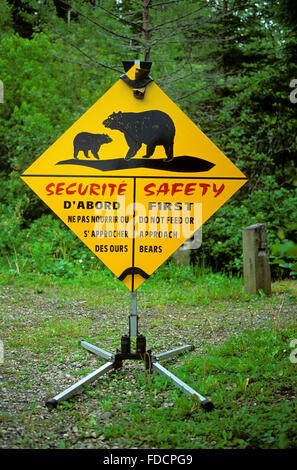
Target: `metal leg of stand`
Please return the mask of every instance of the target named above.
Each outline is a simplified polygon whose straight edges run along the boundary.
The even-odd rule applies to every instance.
[[[152,369],[158,372],[159,374],[164,375],[171,379],[177,387],[178,387],[187,393],[191,395],[193,395],[197,396],[201,403],[201,405],[204,409],[205,411],[209,411],[213,409],[214,408],[213,403],[193,389],[173,374],[156,361],[153,360]]]
[[[114,355],[104,350],[85,341],[81,340],[79,343],[83,348],[93,353],[94,354],[110,361],[113,361],[114,359]]]
[[[155,355],[153,355],[153,358],[155,358],[158,360],[160,360],[168,358],[176,355],[181,354],[186,351],[189,350],[189,351],[194,349],[194,346],[192,345],[185,345],[180,347],[161,353],[159,353]]]
[[[180,388],[187,393],[198,397],[205,411],[211,411],[214,407],[212,402],[204,397],[162,366],[157,360],[166,359],[181,354],[186,351],[195,349],[193,345],[186,345],[161,353],[155,355],[151,355],[151,350],[146,351],[146,340],[143,335],[139,335],[138,330],[137,301],[137,293],[135,291],[130,293],[129,335],[122,336],[121,341],[121,351],[114,355],[107,351],[94,345],[82,340],[78,342],[82,347],[90,352],[107,360],[107,362],[96,370],[54,397],[46,402],[46,406],[50,409],[54,408],[61,402],[66,400],[77,393],[83,386],[92,382],[111,369],[121,367],[122,361],[127,359],[136,360],[143,360],[143,356],[147,359],[145,364],[148,369],[152,363],[152,370],[156,371],[160,374],[166,376],[172,380],[176,386]],[[136,337],[136,352],[131,352],[130,345],[131,337]]]
[[[106,362],[106,363],[76,383],[57,395],[52,399],[51,399],[46,402],[46,406],[51,409],[55,408],[59,402],[66,400],[78,392],[83,386],[88,384],[94,381],[106,372],[112,369],[114,365],[114,362]]]

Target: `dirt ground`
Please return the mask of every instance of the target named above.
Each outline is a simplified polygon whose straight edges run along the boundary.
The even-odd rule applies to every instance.
[[[0,445],[1,449],[40,448],[63,448],[66,442],[68,448],[93,448],[112,449],[120,446],[116,437],[107,439],[102,435],[96,435],[86,424],[87,417],[92,416],[98,426],[104,426],[116,418],[117,409],[110,409],[106,406],[98,407],[98,395],[105,404],[111,394],[117,394],[117,408],[132,398],[143,400],[143,390],[137,388],[137,377],[145,372],[142,362],[125,361],[123,368],[115,373],[109,372],[81,393],[72,398],[66,413],[56,410],[49,411],[44,402],[81,378],[82,373],[87,367],[90,372],[98,367],[98,358],[79,347],[78,341],[81,336],[100,347],[114,353],[120,342],[121,335],[126,333],[128,324],[127,309],[120,301],[112,308],[89,308],[86,302],[73,300],[57,299],[51,294],[29,292],[24,288],[0,287],[1,339],[4,346],[4,359],[0,367],[1,394],[0,411]],[[147,336],[147,349],[153,345],[153,352],[160,352],[186,344],[194,344],[196,354],[202,354],[205,347],[210,344],[220,344],[228,336],[246,329],[278,327],[296,322],[297,303],[287,294],[275,294],[273,298],[255,302],[213,302],[209,305],[199,305],[181,310],[179,306],[145,308],[139,312],[139,332]],[[163,397],[163,406],[171,406],[165,391]],[[59,330],[59,325],[62,320],[64,329]],[[180,356],[176,364],[184,360]],[[71,331],[72,323],[76,328]]]

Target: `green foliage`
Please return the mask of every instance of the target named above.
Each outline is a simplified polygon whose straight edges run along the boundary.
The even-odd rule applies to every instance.
[[[212,269],[238,273],[242,268],[241,249],[241,229],[255,222],[266,222],[270,245],[280,243],[277,230],[294,222],[296,210],[296,177],[295,162],[297,154],[296,127],[296,106],[289,101],[289,82],[297,76],[297,67],[295,59],[297,35],[296,6],[291,0],[266,1],[248,5],[242,0],[215,2],[181,0],[177,2],[159,2],[150,8],[150,33],[149,44],[153,64],[152,76],[164,90],[239,168],[250,181],[203,226],[203,245],[192,258],[195,263],[212,265]],[[18,179],[19,175],[83,114],[117,79],[122,69],[121,60],[141,58],[147,46],[142,35],[142,7],[139,2],[106,0],[94,3],[80,0],[71,3],[71,10],[61,2],[28,0],[2,0],[0,7],[0,69],[5,91],[5,101],[0,106],[0,225],[1,229],[0,254],[14,260],[24,258],[24,247],[29,255],[28,266],[32,266],[38,245],[25,238],[30,225],[50,210]],[[275,251],[274,277],[284,275],[277,265],[286,263],[294,274],[295,266],[290,254],[286,255],[283,248],[279,253]],[[63,255],[63,249],[54,253],[55,264],[60,262],[60,274],[72,269]],[[53,253],[51,244],[44,246],[47,260]],[[65,240],[69,241],[67,232],[64,228]]]
[[[292,234],[292,239],[296,234],[297,227],[296,222],[291,224],[287,224],[286,231],[281,228],[277,231],[277,235],[279,239],[277,243],[272,246],[272,263],[277,265],[285,270],[290,276],[295,277],[297,276],[297,246],[296,242],[289,238]]]
[[[0,40],[1,40],[3,36],[9,33],[11,33],[12,29],[13,22],[12,19],[12,12],[11,5],[6,1],[8,0],[2,0],[0,4]]]
[[[8,212],[1,223],[4,227],[4,236],[1,240],[2,244],[1,248],[5,251],[9,247],[14,249],[14,257],[6,257],[10,267],[9,271],[12,275],[16,274],[20,274],[24,271],[57,276],[62,276],[70,279],[88,270],[90,266],[94,267],[96,260],[92,254],[71,231],[67,229],[61,221],[49,215],[44,215],[32,223],[29,228],[20,230],[21,219],[18,215],[18,213],[14,213],[12,218]]]
[[[3,39],[0,44],[0,62],[1,74],[5,87],[5,102],[0,108],[0,135],[1,163],[4,168],[8,166],[22,172],[62,134],[95,101],[95,83],[80,69],[71,64],[62,64],[54,60],[54,51],[50,40],[43,34],[38,34],[31,40],[10,36]],[[62,55],[66,52],[59,48]],[[89,82],[94,83],[91,88]],[[58,44],[55,48],[59,50]]]
[[[10,256],[20,251],[20,249],[24,235],[22,231],[24,218],[23,217],[24,212],[28,204],[29,198],[23,190],[23,184],[18,175],[14,171],[7,180],[2,174],[0,189],[0,234],[1,232],[0,241],[0,252],[2,256]]]
[[[297,196],[293,194],[290,190],[282,187],[278,187],[273,177],[268,177],[263,184],[263,189],[256,190],[245,200],[238,202],[238,197],[236,196],[219,210],[213,218],[203,226],[203,239],[201,248],[197,250],[195,262],[206,263],[211,259],[214,269],[222,271],[236,272],[242,270],[242,229],[255,223],[265,223],[267,229],[268,241],[271,246],[278,241],[278,228],[283,226],[285,220],[287,224],[293,224],[296,217]],[[277,271],[275,275],[281,275]]]
[[[28,249],[29,243],[21,244],[27,235],[26,229],[32,221],[49,211],[36,195],[20,181],[19,175],[68,128],[81,116],[98,97],[93,74],[86,74],[74,64],[62,63],[54,59],[52,42],[43,34],[39,34],[30,40],[11,35],[4,37],[0,44],[0,67],[5,89],[5,101],[0,107],[0,163],[2,172],[0,176],[0,196],[1,206],[0,225],[1,229],[0,252],[3,256],[15,254],[22,258],[24,248]],[[62,256],[58,272],[62,275],[70,266]],[[46,257],[52,255],[51,248],[47,244],[43,247]],[[35,243],[29,250],[32,262],[32,253],[36,252],[39,245]],[[64,55],[63,47],[56,43],[56,51]],[[101,86],[106,86],[103,79]],[[48,270],[52,271],[50,262]],[[78,249],[84,253],[84,248]],[[95,85],[90,87],[90,82]],[[65,240],[69,241],[65,234]],[[55,259],[59,256],[55,253]]]

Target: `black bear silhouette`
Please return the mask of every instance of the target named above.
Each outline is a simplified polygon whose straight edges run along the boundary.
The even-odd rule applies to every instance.
[[[102,144],[110,143],[112,140],[108,135],[104,134],[94,134],[86,132],[81,132],[75,136],[73,141],[74,149],[74,157],[76,160],[78,155],[79,151],[83,151],[86,158],[90,158],[87,152],[90,150],[94,157],[99,160],[99,156],[98,153],[100,148]]]
[[[143,158],[150,158],[154,153],[156,146],[163,146],[167,157],[166,161],[173,161],[173,148],[175,132],[175,127],[171,118],[164,112],[157,110],[152,110],[138,113],[128,113],[119,112],[111,114],[103,123],[105,127],[123,132],[129,148],[124,160],[129,160],[134,157],[143,144],[147,144],[147,151]]]

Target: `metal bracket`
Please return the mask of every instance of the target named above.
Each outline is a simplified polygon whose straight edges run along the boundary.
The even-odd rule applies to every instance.
[[[154,80],[148,75],[150,71],[151,62],[130,61],[123,61],[125,71],[128,71],[135,63],[138,67],[135,72],[135,79],[133,80],[129,78],[125,73],[119,77],[132,89],[134,97],[138,99],[143,99],[144,97],[147,85]]]
[[[153,79],[152,78],[148,76],[148,77],[142,79],[138,79],[132,80],[125,74],[124,74],[119,77],[123,80],[124,80],[127,85],[133,88],[140,89],[145,88],[149,83],[153,81]]]

